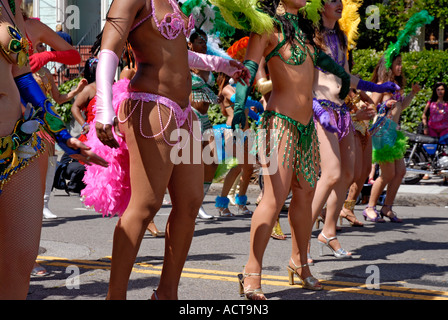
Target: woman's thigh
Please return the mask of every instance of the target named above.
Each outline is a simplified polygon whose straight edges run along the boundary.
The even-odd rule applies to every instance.
[[[162,204],[164,194],[170,179],[174,165],[171,154],[173,147],[166,143],[165,139],[170,142],[176,142],[170,140],[171,133],[177,129],[177,126],[173,116],[170,117],[170,109],[162,105],[158,106],[152,102],[142,104],[142,113],[137,109],[126,122],[120,124],[120,130],[124,135],[127,147],[129,151],[131,195],[130,206],[145,212],[147,211],[143,209],[155,209]],[[119,113],[120,120],[126,118],[130,113],[135,104],[140,102],[126,100],[123,103]]]
[[[335,179],[339,179],[341,172],[341,158],[339,142],[337,134],[331,133],[324,129],[321,124],[317,122],[316,127],[318,137],[320,146],[319,146],[321,161],[320,165],[321,169],[322,178],[328,177],[332,177]]]

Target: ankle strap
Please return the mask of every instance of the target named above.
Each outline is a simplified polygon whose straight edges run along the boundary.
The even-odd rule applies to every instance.
[[[302,268],[310,265],[307,264],[309,263],[306,263],[300,266],[297,266],[291,256],[290,260],[292,264],[293,265],[295,270],[300,269],[298,268]]]

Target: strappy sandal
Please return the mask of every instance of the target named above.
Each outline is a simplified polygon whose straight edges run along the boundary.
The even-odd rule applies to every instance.
[[[337,250],[333,249],[329,243],[333,240],[337,240],[337,237],[333,237],[327,238],[323,232],[320,233],[325,240],[325,242],[322,241],[318,239],[318,242],[320,247],[320,251],[319,255],[323,257],[323,247],[325,246],[329,248],[332,252],[335,257],[339,259],[348,259],[352,258],[352,255],[341,247]]]
[[[242,274],[238,274],[239,288],[239,292],[240,296],[244,297],[248,300],[267,300],[261,288],[257,288],[253,289],[244,286],[244,280],[248,277],[261,277],[261,273],[249,273],[243,272]]]
[[[386,217],[391,221],[389,222],[398,223],[402,223],[402,220],[399,218],[397,216],[393,210],[392,209],[392,205],[383,205],[383,206],[380,211],[380,214],[382,218]],[[385,215],[383,212],[383,208],[385,208],[385,207],[389,208],[389,210]],[[390,212],[392,212],[392,217],[387,214]]]
[[[320,214],[318,216],[315,223],[316,223],[316,229],[319,229],[321,222],[324,226],[325,222],[326,214],[326,207],[322,209]],[[342,230],[343,229],[339,226],[336,226],[336,231],[338,232]]]
[[[342,209],[340,213],[340,222],[341,226],[344,218],[345,219],[350,223],[352,227],[364,227],[363,223],[358,220],[357,219],[353,212],[356,202],[356,200],[346,200]]]
[[[219,216],[222,217],[234,217],[235,215],[227,208],[218,208]]]
[[[237,205],[238,209],[238,214],[247,215],[252,215],[253,213],[252,211],[248,209],[246,205]]]
[[[383,223],[386,221],[380,217],[380,215],[376,209],[376,206],[366,206],[366,207],[363,211],[363,216],[365,221],[367,221]],[[371,218],[367,213],[367,209],[372,209],[376,215],[376,217],[375,218]]]
[[[271,236],[273,239],[282,240],[286,240],[287,237],[286,236],[282,231],[279,221],[279,219],[278,218],[276,224],[274,227],[272,231]]]
[[[153,237],[165,237],[165,232],[161,231],[159,231],[153,220],[148,224],[147,229]]]
[[[323,289],[323,287],[321,283],[315,277],[311,276],[307,277],[308,278],[302,279],[302,278],[298,272],[298,268],[299,269],[310,265],[306,264],[300,266],[296,266],[292,258],[291,259],[292,267],[288,265],[287,268],[288,273],[289,277],[289,283],[290,285],[294,285],[294,274],[298,277],[302,284],[302,288],[315,291],[319,291]]]

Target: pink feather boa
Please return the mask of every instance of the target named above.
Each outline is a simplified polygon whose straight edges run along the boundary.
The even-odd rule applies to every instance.
[[[87,168],[83,180],[86,185],[85,189],[82,190],[81,195],[86,206],[94,208],[96,212],[100,213],[104,216],[113,216],[117,214],[121,216],[127,207],[129,203],[131,192],[129,171],[130,165],[128,148],[124,139],[119,137],[114,133],[115,138],[121,147],[114,149],[104,145],[97,137],[95,128],[92,128],[87,135],[87,140],[85,144],[92,148],[93,151],[110,163],[107,169],[98,165],[85,166]],[[130,82],[127,78],[116,82],[113,86],[113,106],[117,115],[118,110],[122,101],[129,97],[128,87]],[[93,113],[96,114],[96,104],[92,109]]]

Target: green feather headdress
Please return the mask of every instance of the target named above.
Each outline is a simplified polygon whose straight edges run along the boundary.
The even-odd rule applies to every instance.
[[[323,6],[323,1],[321,0],[310,0],[312,1],[307,1],[306,6],[302,8],[299,10],[307,19],[312,21],[314,26],[318,27]]]
[[[188,0],[183,3],[181,8],[182,12],[188,16],[192,14],[195,20],[195,24],[196,28],[201,29],[207,33],[211,34],[215,34],[219,33],[220,36],[227,37],[233,36],[235,32],[235,28],[226,23],[219,10],[216,6],[214,6],[207,0]]]
[[[260,34],[266,33],[270,33],[274,31],[274,24],[272,19],[269,15],[258,10],[256,6],[258,0],[210,0],[211,3],[220,9],[221,14],[228,24],[237,29],[243,30]]]
[[[391,43],[387,49],[384,55],[387,68],[391,68],[393,59],[398,56],[402,48],[408,44],[411,37],[416,34],[418,28],[424,25],[432,22],[434,18],[425,10],[415,13],[409,20],[406,24],[405,28],[399,32],[396,43]]]

